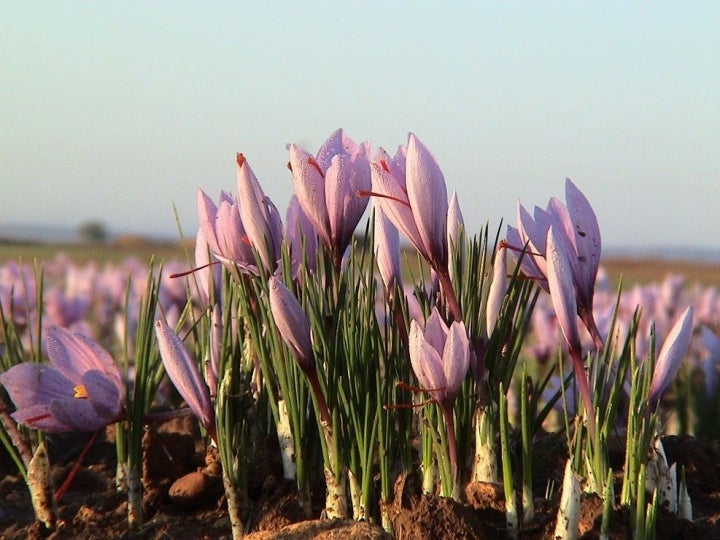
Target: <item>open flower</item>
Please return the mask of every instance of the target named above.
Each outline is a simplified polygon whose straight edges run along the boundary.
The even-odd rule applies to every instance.
[[[30,362],[19,364],[0,374],[0,382],[5,387],[17,409],[11,416],[19,423],[51,433],[79,431],[95,431],[119,420],[123,415],[125,388],[118,368],[109,353],[92,340],[54,325],[45,331],[45,345],[51,366]]]
[[[190,409],[200,422],[214,441],[217,442],[214,410],[211,402],[209,388],[201,376],[196,361],[192,359],[179,337],[169,327],[163,320],[156,320],[155,326],[159,349],[165,369],[170,379]]]

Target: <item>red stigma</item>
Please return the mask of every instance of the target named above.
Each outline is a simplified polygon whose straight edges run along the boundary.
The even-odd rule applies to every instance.
[[[40,415],[30,418],[25,421],[26,424],[31,425],[34,423],[51,417],[51,414],[47,413]]]
[[[238,166],[242,167],[246,161],[246,160],[243,154],[241,153],[237,153],[236,156]]]
[[[374,197],[385,198],[399,203],[411,208],[409,202],[400,199],[389,195],[384,194],[371,191],[359,190],[355,193],[361,197]]]
[[[219,264],[219,261],[214,261],[199,267],[183,272],[172,274],[168,277],[172,279],[174,278],[183,277],[204,269],[216,264]]]
[[[313,157],[309,157],[308,159],[308,163],[309,165],[314,167],[320,174],[324,179],[325,176],[321,168],[317,162]]]

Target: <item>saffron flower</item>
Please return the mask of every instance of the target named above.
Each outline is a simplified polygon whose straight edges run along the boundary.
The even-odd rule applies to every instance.
[[[412,367],[421,385],[438,404],[443,416],[447,433],[448,447],[453,484],[452,493],[454,498],[459,497],[459,483],[457,461],[457,444],[455,433],[453,406],[469,367],[470,359],[470,343],[464,323],[456,320],[448,327],[441,318],[436,306],[432,311],[426,322],[424,331],[416,320],[411,321],[409,340],[409,351]]]
[[[678,319],[670,330],[657,357],[648,399],[649,404],[656,406],[663,394],[678,371],[689,346],[693,331],[693,308],[689,305]]]
[[[409,350],[412,367],[421,385],[441,407],[451,408],[469,368],[470,352],[470,345],[464,323],[455,321],[448,327],[442,319],[435,306],[426,322],[424,332],[417,321],[411,321],[409,341]]]
[[[549,290],[547,279],[546,245],[548,232],[551,226],[555,226],[556,241],[565,245],[570,270],[576,295],[577,312],[592,337],[597,348],[602,349],[604,345],[593,316],[593,300],[595,283],[600,263],[601,247],[601,238],[596,216],[588,200],[570,179],[566,179],[566,196],[567,206],[556,198],[552,198],[545,211],[536,206],[532,217],[523,206],[518,203],[518,228],[508,227],[508,243],[521,250],[527,245],[521,265],[525,274],[537,278],[539,283],[545,290]]]
[[[371,165],[373,193],[378,199],[378,203],[392,223],[404,234],[436,271],[447,273],[448,255],[447,223],[448,219],[448,198],[444,176],[436,160],[420,140],[411,132],[406,151],[399,150],[394,159],[390,160],[386,153],[382,153]],[[401,163],[404,155],[405,162]]]
[[[14,366],[0,375],[0,383],[5,387],[17,409],[11,416],[17,422],[33,428],[52,433],[80,431],[90,432],[98,430],[121,419],[123,415],[125,396],[125,389],[119,369],[108,352],[87,337],[53,325],[45,331],[44,341],[50,366],[38,363],[28,362]]]
[[[281,336],[291,350],[302,370],[307,374],[314,371],[314,358],[312,348],[309,323],[300,303],[290,290],[276,277],[272,276],[269,280],[269,288],[270,308]]]
[[[166,371],[170,379],[190,409],[206,430],[213,440],[217,443],[217,436],[214,409],[210,397],[210,392],[208,386],[203,379],[200,373],[196,362],[190,355],[180,339],[163,320],[156,320],[155,327],[160,354]]]
[[[274,270],[280,257],[282,241],[282,225],[278,211],[270,199],[265,196],[251,168],[242,154],[237,154],[237,175],[238,199],[223,191],[217,206],[201,188],[198,192],[197,202],[200,227],[213,255],[231,270],[236,267],[245,272],[257,273],[257,263],[254,250],[258,253],[261,263],[271,270]]]
[[[397,229],[403,233],[436,272],[454,319],[458,321],[462,320],[462,313],[451,280],[448,267],[449,261],[448,236],[455,242],[462,218],[455,200],[449,207],[445,178],[435,158],[420,140],[411,132],[406,149],[401,147],[393,159],[382,149],[371,165],[372,192],[360,192],[361,195],[374,196],[379,206]]]
[[[301,208],[312,224],[322,242],[333,252],[336,264],[340,261],[368,204],[367,198],[357,196],[358,191],[368,190],[370,186],[369,143],[357,144],[339,128],[323,144],[315,157],[295,144],[290,145],[290,165],[294,190]]]
[[[576,378],[585,407],[589,431],[593,440],[595,436],[595,413],[589,384],[582,356],[582,349],[577,322],[577,307],[576,290],[573,285],[573,278],[571,266],[569,259],[569,247],[561,241],[554,224],[547,233],[547,280],[552,303],[560,327],[572,359]]]

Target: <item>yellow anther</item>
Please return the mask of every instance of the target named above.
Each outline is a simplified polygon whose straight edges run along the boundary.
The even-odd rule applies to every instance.
[[[87,395],[87,393],[86,388],[82,385],[78,385],[74,387],[74,398],[80,398],[80,399],[89,397]]]

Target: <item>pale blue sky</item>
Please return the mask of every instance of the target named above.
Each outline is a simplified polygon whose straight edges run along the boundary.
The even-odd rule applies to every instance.
[[[195,202],[198,185],[216,197],[221,189],[235,190],[235,151],[244,152],[266,191],[283,213],[291,192],[286,143],[297,141],[313,152],[332,131],[341,126],[358,142],[368,140],[393,152],[412,130],[433,151],[445,174],[449,191],[457,190],[468,227],[475,232],[484,222],[515,221],[515,201],[544,206],[551,195],[563,197],[564,177],[571,177],[594,205],[606,246],[683,245],[720,249],[720,3],[655,2],[263,2],[85,2],[1,0],[0,14],[0,223],[58,224],[72,227],[92,218],[102,220],[114,231],[142,232],[167,237],[177,236],[172,204],[176,205],[186,234],[194,235],[197,225]]]

